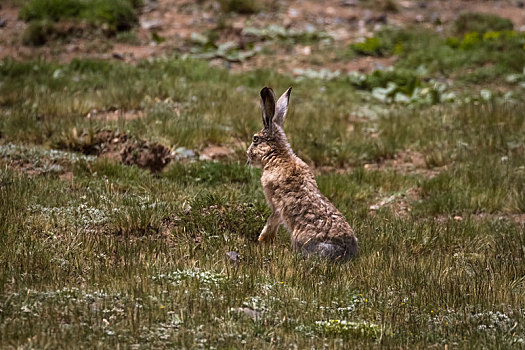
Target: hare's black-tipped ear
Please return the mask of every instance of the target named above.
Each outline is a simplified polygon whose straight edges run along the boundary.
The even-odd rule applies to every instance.
[[[265,86],[260,92],[261,98],[262,117],[263,123],[265,128],[271,131],[272,127],[272,123],[275,112],[275,97],[274,93],[272,89]]]
[[[275,113],[274,122],[278,125],[282,127],[287,113],[290,96],[292,88],[293,87],[290,87],[284,92],[278,100],[276,104],[276,109]]]

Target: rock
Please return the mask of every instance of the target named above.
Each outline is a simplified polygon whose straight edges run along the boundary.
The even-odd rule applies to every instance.
[[[238,253],[234,251],[228,251],[230,252],[226,252],[226,256],[229,258],[230,262],[235,263],[239,263],[240,259],[240,257]]]
[[[262,319],[262,312],[258,311],[245,307],[241,307],[239,308],[235,308],[231,310],[233,311],[244,314],[245,315],[252,319],[253,321],[257,321]]]
[[[114,52],[112,55],[113,58],[120,60],[124,60],[125,58],[123,54],[121,53]]]
[[[295,18],[299,16],[300,12],[296,9],[292,8],[289,8],[288,11],[288,16],[291,18]]]
[[[340,6],[347,7],[355,7],[359,5],[359,1],[357,0],[344,0],[340,1]]]
[[[188,158],[192,158],[196,157],[196,153],[194,150],[185,148],[186,147],[178,147],[174,152],[175,158],[177,159]]]
[[[155,20],[142,20],[140,23],[141,28],[147,30],[159,29],[162,28],[162,21],[153,19]]]
[[[439,25],[442,23],[441,18],[441,17],[440,13],[436,12],[432,12],[432,14],[430,16],[430,20],[432,24]]]
[[[209,145],[204,149],[200,152],[200,156],[199,159],[202,160],[215,160],[228,158],[229,156],[233,154],[234,150],[223,146],[215,145]]]
[[[0,28],[2,28],[6,26],[7,22],[8,21],[2,18],[0,18]]]

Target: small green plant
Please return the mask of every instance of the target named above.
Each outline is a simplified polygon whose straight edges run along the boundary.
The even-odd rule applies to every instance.
[[[513,30],[513,23],[509,19],[500,17],[492,14],[476,13],[467,12],[462,14],[455,20],[454,25],[456,33],[461,34],[465,34],[471,32],[476,32],[483,34],[489,31],[496,31]]]
[[[130,31],[123,31],[116,34],[115,39],[118,42],[124,43],[132,45],[138,45],[140,44],[140,40],[132,30],[128,30]]]
[[[19,16],[23,21],[30,22],[36,20],[48,20],[56,22],[66,20],[79,19],[84,20],[94,25],[106,25],[108,31],[113,32],[117,31],[128,30],[138,22],[136,9],[142,2],[135,0],[90,0],[86,1],[78,0],[30,0],[21,9]]]
[[[31,0],[24,5],[20,11],[19,16],[23,21],[29,22],[35,20],[41,20],[45,19],[57,22],[62,19],[78,17],[81,12],[86,8],[86,3],[79,0]]]
[[[133,4],[128,0],[92,0],[91,4],[79,16],[84,18],[89,22],[95,24],[104,24],[108,25],[110,31],[122,31],[131,29],[138,21]]]
[[[361,0],[360,2],[362,6],[379,11],[394,12],[398,12],[399,10],[399,6],[397,0]]]
[[[232,12],[242,14],[251,14],[259,12],[260,9],[259,6],[255,0],[219,0],[219,3],[223,12]]]
[[[324,333],[330,335],[334,335],[354,338],[359,337],[374,339],[380,334],[380,327],[375,324],[363,321],[351,321],[335,319],[325,321],[317,321],[316,326]]]
[[[350,45],[351,49],[358,54],[362,55],[371,56],[387,56],[391,55],[393,50],[390,46],[385,44],[380,38],[376,37],[369,37],[362,42],[354,43]]]
[[[52,21],[46,20],[40,20],[38,21],[32,21],[25,30],[22,38],[22,42],[26,45],[39,46],[43,45],[49,40],[56,34],[56,30]]]

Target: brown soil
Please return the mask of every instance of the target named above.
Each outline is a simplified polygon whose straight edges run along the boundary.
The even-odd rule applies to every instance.
[[[135,165],[142,168],[148,169],[152,172],[160,172],[172,159],[170,149],[158,143],[144,141],[132,138],[127,134],[109,130],[101,130],[92,137],[85,135],[78,138],[78,143],[71,147],[75,150],[80,151],[86,154],[95,155],[117,161],[127,165]]]
[[[417,174],[432,178],[441,172],[444,168],[434,168],[430,169],[427,165],[424,155],[420,152],[409,150],[399,151],[392,159],[387,159],[379,163],[373,163],[365,164],[364,167],[367,170],[390,170],[405,174]]]
[[[18,59],[43,58],[67,62],[76,57],[124,60],[130,62],[147,58],[188,52],[192,47],[187,43],[192,33],[201,33],[213,29],[219,37],[218,42],[234,41],[243,45],[251,39],[242,36],[242,29],[247,26],[263,28],[273,24],[300,30],[307,28],[325,31],[334,38],[333,47],[345,49],[349,43],[372,34],[375,29],[384,24],[407,25],[418,22],[439,29],[436,23],[438,18],[444,26],[465,11],[476,11],[496,14],[511,19],[517,29],[525,27],[525,12],[513,2],[504,0],[485,2],[451,0],[445,1],[398,1],[398,11],[390,12],[380,6],[368,6],[366,1],[316,0],[290,0],[285,3],[265,2],[269,5],[266,11],[253,15],[220,14],[218,3],[214,1],[197,2],[188,0],[148,0],[139,19],[140,25],[133,30],[137,42],[132,44],[119,42],[116,37],[106,37],[100,29],[80,24],[62,24],[61,31],[73,31],[75,35],[48,43],[41,47],[23,46],[22,36],[27,24],[18,19],[19,8],[9,3],[3,5],[0,9],[0,19],[6,21],[0,32],[0,58],[11,57]],[[213,62],[235,70],[246,70],[271,67],[280,72],[292,73],[295,68],[329,69],[345,71],[356,70],[367,72],[374,69],[392,65],[395,59],[368,57],[350,60],[337,57],[337,53],[318,44],[271,45],[262,42],[273,54],[258,54],[242,63],[223,62],[220,58]],[[156,44],[153,39],[154,33],[165,41]]]
[[[232,158],[234,154],[234,149],[225,146],[215,145],[209,145],[199,152],[199,158],[202,160],[223,160]]]

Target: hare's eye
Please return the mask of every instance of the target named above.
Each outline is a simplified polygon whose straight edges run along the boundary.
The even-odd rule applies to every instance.
[[[258,143],[259,141],[259,137],[255,135],[253,137],[253,141],[254,143]]]

